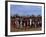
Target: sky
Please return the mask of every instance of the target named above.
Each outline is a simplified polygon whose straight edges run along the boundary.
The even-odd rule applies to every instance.
[[[41,15],[42,9],[42,7],[41,6],[37,6],[29,5],[10,5],[10,15],[12,16],[17,14],[21,16],[26,16],[27,15],[31,16],[32,15],[37,15],[35,16],[40,15]]]

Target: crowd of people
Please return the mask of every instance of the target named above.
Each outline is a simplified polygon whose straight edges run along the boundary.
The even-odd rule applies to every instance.
[[[23,16],[25,17],[21,16],[23,17],[15,16],[17,17],[11,17],[11,26],[13,26],[15,28],[19,28],[28,27],[32,28],[35,27],[33,28],[42,27],[42,17],[40,16],[34,16],[28,17],[30,16]]]

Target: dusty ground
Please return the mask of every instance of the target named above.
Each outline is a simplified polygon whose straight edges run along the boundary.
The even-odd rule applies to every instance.
[[[20,28],[14,28],[12,25],[11,28],[11,32],[17,32],[28,31],[39,31],[43,28],[39,27],[37,28],[33,28],[29,27],[31,28],[28,27],[24,28],[26,27]]]

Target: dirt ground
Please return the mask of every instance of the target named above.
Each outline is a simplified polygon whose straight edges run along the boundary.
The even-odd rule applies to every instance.
[[[11,30],[9,31],[14,32],[18,32],[29,31],[39,31],[43,28],[40,27],[36,28],[31,27],[33,28],[29,27],[31,28],[27,27],[20,28],[16,28],[12,26],[11,25]]]

